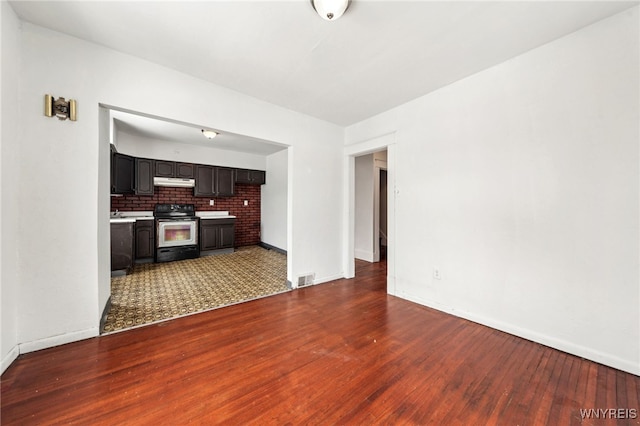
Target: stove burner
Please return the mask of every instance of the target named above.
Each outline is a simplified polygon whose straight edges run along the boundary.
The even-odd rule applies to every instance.
[[[195,217],[195,205],[191,204],[156,204],[154,211],[154,216],[158,218],[190,217]]]

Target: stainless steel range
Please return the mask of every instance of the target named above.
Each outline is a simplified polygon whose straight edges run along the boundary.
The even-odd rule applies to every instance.
[[[192,204],[157,204],[154,209],[154,214],[156,225],[156,241],[155,262],[163,262],[195,258],[199,257],[198,236],[198,219],[195,214],[195,206]]]

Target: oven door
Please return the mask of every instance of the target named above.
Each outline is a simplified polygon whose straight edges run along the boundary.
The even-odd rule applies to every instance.
[[[157,248],[197,245],[198,241],[198,234],[197,219],[188,218],[190,219],[157,219],[157,234],[156,243]]]

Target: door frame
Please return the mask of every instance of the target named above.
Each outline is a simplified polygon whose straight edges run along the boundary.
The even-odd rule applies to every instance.
[[[343,195],[343,224],[343,269],[345,278],[355,278],[355,251],[354,247],[355,233],[355,157],[387,149],[387,244],[387,293],[395,295],[396,291],[395,278],[396,229],[395,222],[395,202],[398,191],[396,187],[396,172],[395,168],[396,158],[395,132],[396,131],[349,145],[344,148],[343,163],[344,188]]]

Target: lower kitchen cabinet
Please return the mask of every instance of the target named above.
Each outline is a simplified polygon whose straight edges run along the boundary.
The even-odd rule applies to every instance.
[[[212,251],[233,249],[235,241],[235,219],[200,219],[200,253],[205,255]]]
[[[137,220],[135,227],[135,261],[153,261],[155,248],[155,224],[153,220]]]
[[[111,223],[111,271],[125,270],[128,274],[133,270],[134,258],[134,226],[135,222],[126,222],[124,223]]]

